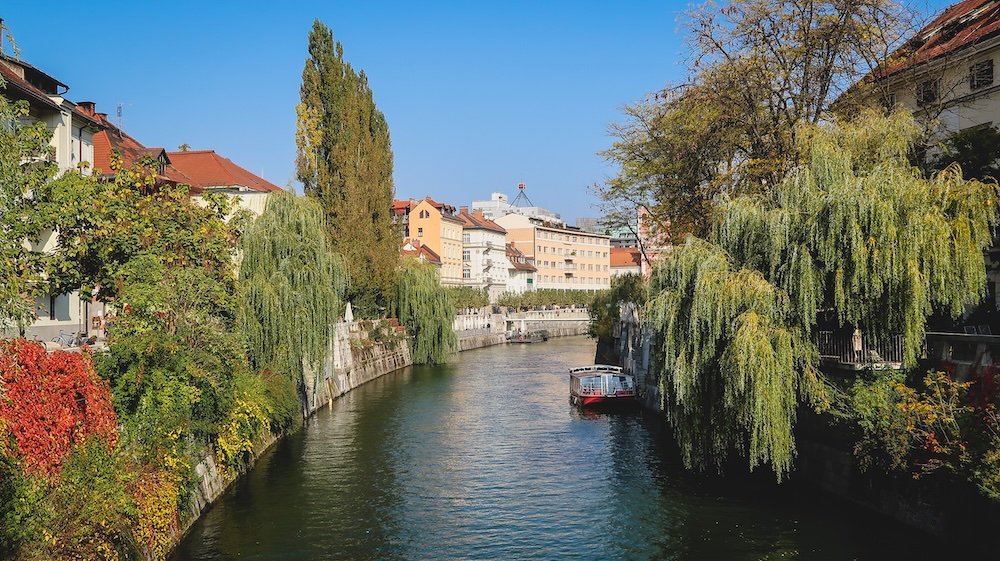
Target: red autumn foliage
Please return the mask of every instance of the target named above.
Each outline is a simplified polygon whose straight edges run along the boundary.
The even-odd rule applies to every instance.
[[[59,351],[49,354],[39,344],[20,339],[0,342],[0,421],[13,438],[14,452],[23,460],[26,473],[53,476],[60,472],[62,463],[72,446],[96,435],[113,447],[118,441],[117,420],[108,386],[97,374],[88,355]]]

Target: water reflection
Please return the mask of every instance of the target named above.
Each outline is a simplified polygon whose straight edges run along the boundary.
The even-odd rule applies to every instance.
[[[581,337],[534,345],[498,347],[465,353],[445,367],[412,369],[376,380],[323,409],[302,432],[281,442],[198,523],[177,553],[176,560],[383,559],[844,559],[929,558],[936,554],[926,547],[927,539],[812,494],[801,500],[792,487],[776,487],[769,478],[735,474],[724,479],[683,471],[662,420],[639,412],[597,413],[579,411],[568,404],[568,367],[592,363],[594,343]]]

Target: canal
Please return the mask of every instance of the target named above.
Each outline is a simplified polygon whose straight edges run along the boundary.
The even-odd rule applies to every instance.
[[[567,368],[593,362],[594,341],[575,336],[533,345],[495,347],[463,353],[446,366],[406,369],[356,389],[317,414],[302,431],[276,444],[195,526],[175,554],[175,561],[202,560],[659,559],[791,559],[816,560],[941,558],[933,540],[818,494],[739,473],[725,478],[689,473],[681,467],[664,422],[643,413],[595,414],[574,410],[567,401]]]

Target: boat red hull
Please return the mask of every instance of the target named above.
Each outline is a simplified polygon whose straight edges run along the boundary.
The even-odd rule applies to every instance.
[[[635,395],[601,396],[583,396],[573,395],[575,403],[583,407],[595,407],[616,405],[627,406],[635,403]]]

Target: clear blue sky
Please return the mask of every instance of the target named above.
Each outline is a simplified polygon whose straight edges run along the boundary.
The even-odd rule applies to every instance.
[[[0,10],[25,60],[69,84],[72,101],[96,101],[99,110],[114,115],[117,103],[124,106],[124,129],[148,146],[211,148],[282,187],[294,179],[294,112],[310,26],[315,17],[329,25],[353,66],[367,71],[377,104],[389,121],[395,157],[395,181],[397,198],[431,196],[459,206],[501,190],[515,196],[517,182],[525,181],[532,201],[570,218],[597,215],[589,186],[615,173],[596,153],[610,145],[607,124],[621,120],[621,107],[684,77],[685,50],[678,19],[691,3],[655,1],[362,2],[222,1],[39,2],[35,0],[3,0]],[[925,13],[945,6],[945,0],[915,0]]]

